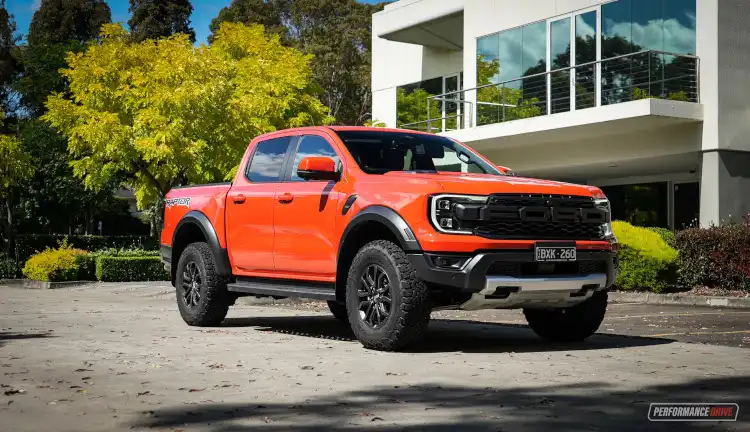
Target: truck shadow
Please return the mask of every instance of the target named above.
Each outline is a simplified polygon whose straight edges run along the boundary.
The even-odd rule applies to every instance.
[[[483,353],[536,352],[595,350],[649,346],[672,343],[674,340],[663,338],[638,337],[608,334],[597,334],[583,342],[562,344],[550,343],[541,339],[526,325],[478,322],[454,320],[435,319],[430,322],[425,341],[410,351],[418,353],[453,352]],[[345,341],[357,341],[348,326],[329,316],[314,315],[316,316],[227,318],[221,325],[229,327],[252,327],[259,331],[285,334],[312,338]]]
[[[39,333],[26,333],[4,332],[0,332],[0,348],[8,343],[8,341],[15,340],[46,338],[55,337],[51,332]]]
[[[598,381],[525,386],[480,387],[434,383],[403,386],[370,386],[337,393],[320,394],[293,405],[260,399],[251,403],[207,403],[159,408],[143,413],[131,426],[135,428],[151,428],[196,427],[217,432],[260,430],[266,431],[289,430],[311,431],[339,429],[352,430],[387,430],[486,431],[614,430],[621,431],[648,430],[675,430],[680,432],[698,430],[744,430],[748,418],[740,407],[738,424],[696,423],[649,423],[647,416],[650,402],[690,403],[703,402],[738,403],[741,408],[750,403],[747,391],[750,386],[750,377],[744,376],[699,378],[683,382],[653,383],[635,388],[622,389],[622,382]]]

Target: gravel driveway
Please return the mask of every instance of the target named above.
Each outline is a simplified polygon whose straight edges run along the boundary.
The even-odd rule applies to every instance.
[[[656,309],[652,306],[613,305],[601,333],[578,345],[552,345],[539,340],[524,324],[518,311],[471,314],[448,312],[434,315],[426,344],[416,353],[386,353],[364,350],[350,332],[314,303],[296,306],[237,306],[221,328],[203,329],[186,327],[178,315],[173,297],[164,284],[105,284],[44,292],[0,286],[0,382],[4,395],[0,397],[0,429],[10,431],[199,430],[203,431],[364,429],[533,431],[560,430],[750,430],[750,351],[744,345],[750,314],[709,309]],[[739,423],[649,423],[646,419],[649,402],[739,402]],[[731,339],[695,340],[682,333],[736,332]]]

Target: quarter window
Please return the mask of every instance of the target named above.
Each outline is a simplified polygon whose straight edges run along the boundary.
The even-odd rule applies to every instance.
[[[289,145],[293,137],[282,137],[265,141],[258,143],[254,154],[246,172],[246,177],[252,182],[257,183],[272,182],[279,181],[285,156]]]
[[[337,166],[340,160],[336,153],[327,140],[322,137],[314,135],[307,135],[302,137],[294,161],[292,168],[291,181],[306,181],[297,175],[298,167],[300,163],[304,158],[311,157],[328,157],[334,160]]]

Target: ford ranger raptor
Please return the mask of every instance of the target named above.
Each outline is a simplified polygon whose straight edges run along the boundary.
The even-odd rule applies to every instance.
[[[240,296],[308,298],[326,301],[334,316],[350,326],[357,339],[367,348],[389,351],[407,349],[421,340],[433,310],[454,309],[470,310],[522,308],[531,330],[551,342],[581,341],[596,332],[607,309],[607,290],[613,285],[618,273],[617,241],[612,231],[610,205],[602,191],[595,187],[519,177],[493,163],[468,146],[447,137],[405,130],[356,127],[313,127],[280,131],[257,137],[249,144],[232,183],[178,187],[168,192],[160,254],[171,275],[180,314],[189,326],[219,326],[230,308]]]

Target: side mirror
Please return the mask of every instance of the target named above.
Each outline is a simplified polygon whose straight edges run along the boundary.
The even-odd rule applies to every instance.
[[[336,168],[336,163],[332,158],[326,157],[319,157],[308,157],[303,159],[298,166],[297,171],[297,175],[304,180],[321,180],[336,181],[340,179],[340,174]]]
[[[514,172],[510,169],[510,168],[498,165],[496,165],[496,169],[497,168],[504,174],[508,176],[515,176]]]

